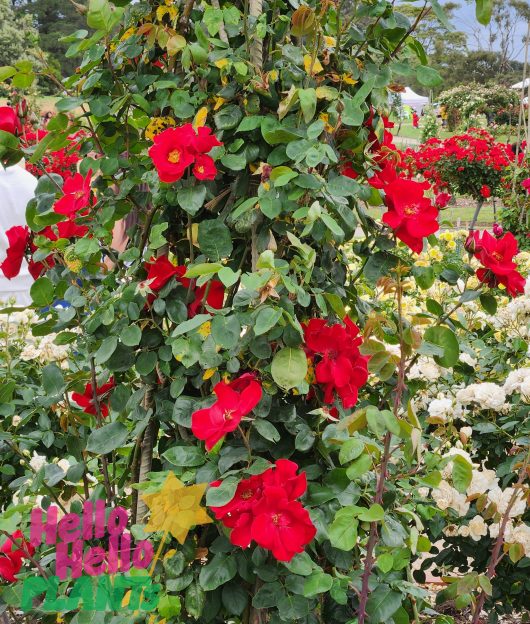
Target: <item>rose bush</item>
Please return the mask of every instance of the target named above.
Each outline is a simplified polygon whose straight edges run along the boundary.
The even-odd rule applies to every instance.
[[[459,358],[469,350],[462,312],[470,302],[491,313],[506,287],[514,297],[523,290],[516,246],[506,232],[492,240],[485,233],[460,241],[437,239],[438,213],[429,184],[404,177],[385,114],[388,86],[414,54],[421,62],[412,70],[426,87],[440,81],[413,36],[413,26],[389,4],[360,3],[352,21],[334,3],[290,9],[282,4],[239,6],[229,4],[119,3],[91,0],[87,13],[88,31],[73,33],[69,54],[83,53],[78,72],[64,83],[52,129],[37,145],[22,148],[11,133],[0,133],[2,161],[15,162],[23,152],[36,167],[51,153],[67,148],[78,131],[79,173],[62,176],[43,168],[36,194],[8,252],[8,273],[26,256],[33,269],[31,345],[19,339],[3,348],[1,475],[11,491],[3,495],[0,531],[9,542],[18,528],[26,536],[32,507],[80,513],[86,501],[127,508],[134,540],[152,539],[160,553],[149,573],[162,584],[156,614],[68,610],[59,617],[73,624],[139,621],[275,623],[409,622],[431,607],[427,590],[414,580],[413,565],[433,549],[425,521],[435,518],[444,461],[414,402],[432,386],[427,371],[471,374]],[[4,556],[17,559],[16,575],[3,574],[2,606],[18,608],[22,580],[56,572],[56,552],[42,543],[25,560],[7,545]],[[493,544],[493,569],[480,568],[468,586],[454,584],[462,606],[474,602],[476,617],[492,593],[498,544],[503,545],[506,523]],[[454,458],[451,486],[462,496],[473,468]],[[112,248],[112,227],[127,217],[129,243],[122,253]],[[506,482],[512,507],[523,488],[515,461]],[[50,362],[22,364],[24,350],[34,348],[40,360],[44,342],[52,352]],[[31,619],[48,621],[41,596],[34,597]],[[367,203],[386,206],[382,222],[375,222],[365,209]],[[14,67],[1,71],[7,79],[31,70]],[[194,501],[206,489],[205,509],[188,506]],[[167,488],[164,505],[152,502]],[[67,112],[81,110],[72,126]],[[89,540],[105,549],[106,539]]]

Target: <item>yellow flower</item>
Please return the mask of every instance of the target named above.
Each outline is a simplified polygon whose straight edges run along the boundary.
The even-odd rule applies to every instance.
[[[148,524],[144,528],[145,532],[168,531],[180,544],[184,543],[189,531],[193,526],[211,523],[213,519],[208,516],[206,511],[200,504],[205,491],[207,487],[207,483],[185,486],[171,471],[159,492],[142,494],[141,497],[147,505],[151,513]]]
[[[454,240],[450,240],[447,245],[448,249],[453,250],[456,248],[456,242]]]
[[[443,260],[443,255],[441,251],[437,248],[433,248],[429,249],[428,254],[430,258],[436,261],[440,261]]]
[[[268,72],[268,78],[269,82],[274,82],[278,80],[278,71],[276,70],[272,70]]]
[[[224,58],[222,59],[216,60],[214,64],[217,68],[222,69],[228,65],[229,63],[228,59]]]
[[[208,113],[208,108],[204,106],[198,111],[194,119],[193,124],[194,129],[196,129],[205,125]]]
[[[327,47],[334,48],[336,45],[336,38],[331,36],[324,36],[324,42]]]
[[[357,83],[358,81],[353,79],[351,75],[349,74],[342,74],[341,79],[341,80],[347,84],[352,85],[358,84]]]
[[[156,135],[161,133],[161,132],[169,127],[175,126],[176,124],[175,120],[170,117],[156,117],[152,118],[145,130],[145,137],[148,139],[153,140]]]
[[[418,258],[415,262],[414,264],[417,266],[426,267],[430,266],[430,264],[429,260],[422,258]]]
[[[207,321],[200,326],[197,333],[202,337],[204,338],[208,337],[211,333],[211,322]]]
[[[313,56],[307,53],[304,57],[304,66],[306,73],[313,75],[317,74],[323,71],[323,67],[319,60],[315,57],[313,61]]]

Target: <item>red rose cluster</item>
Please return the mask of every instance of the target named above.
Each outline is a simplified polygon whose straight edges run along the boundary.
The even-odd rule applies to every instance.
[[[416,149],[409,148],[403,153],[401,166],[408,176],[412,178],[419,173],[432,182],[435,192],[445,189],[449,184],[448,176],[454,178],[459,174],[469,182],[469,177],[472,173],[472,180],[482,181],[476,189],[483,198],[489,198],[492,194],[492,184],[499,184],[503,172],[515,159],[515,154],[510,146],[496,141],[494,137],[484,130],[478,129],[470,129],[468,133],[451,137],[443,140],[436,138],[431,138]],[[521,152],[519,160],[524,156]],[[488,184],[482,183],[488,180]]]
[[[370,117],[365,123],[370,129],[368,139],[371,144],[370,150],[373,162],[379,169],[368,181],[375,188],[384,190],[385,196],[385,204],[388,210],[382,217],[383,222],[394,230],[396,237],[417,253],[421,253],[423,246],[423,239],[438,230],[438,210],[424,194],[431,187],[428,182],[417,182],[398,174],[397,165],[400,159],[400,153],[393,142],[393,136],[389,130],[395,125],[383,116],[384,131],[383,140],[379,141],[372,126],[374,115],[372,110]],[[348,177],[355,178],[359,175],[349,163],[341,172]]]
[[[35,552],[35,547],[25,540],[22,531],[18,530],[9,536],[0,548],[0,578],[8,582],[14,583],[18,580],[15,575],[19,573],[21,569],[23,559],[28,559],[28,554],[32,557]]]
[[[297,499],[305,493],[307,486],[305,472],[297,474],[298,465],[290,460],[280,459],[269,469],[263,473],[241,481],[238,485],[233,499],[224,506],[211,508],[217,520],[221,520],[225,527],[231,529],[230,538],[231,543],[242,548],[248,548],[253,540],[261,547],[271,551],[273,556],[280,561],[289,561],[297,554],[303,552],[304,548],[316,536],[316,529],[311,520],[309,513]],[[215,487],[221,485],[220,480],[210,484]]]
[[[490,287],[495,287],[501,284],[505,286],[508,293],[513,297],[524,292],[525,279],[517,270],[517,265],[512,258],[519,253],[517,241],[513,234],[508,232],[501,237],[497,238],[485,231],[481,233],[474,231],[467,237],[466,248],[480,261],[484,268],[478,269],[476,273],[479,280]]]
[[[188,168],[194,164],[192,172],[197,180],[213,180],[218,172],[213,159],[206,154],[214,147],[222,145],[212,133],[211,129],[207,127],[199,127],[196,132],[192,124],[188,123],[176,128],[169,128],[154,136],[154,144],[149,150],[149,154],[156,168],[161,182],[172,183],[181,179]]]
[[[184,277],[187,270],[185,266],[179,265],[173,265],[166,255],[155,258],[151,258],[150,262],[145,264],[145,268],[147,272],[147,277],[145,283],[154,294],[158,293],[171,279],[175,278],[180,284],[186,288],[190,288],[190,284],[194,295],[194,299],[188,306],[188,314],[189,318],[193,318],[201,309],[205,303],[212,308],[217,309],[222,308],[224,300],[224,286],[219,280],[211,280],[209,283],[199,287],[195,287],[195,281]],[[149,295],[149,304],[155,299],[155,295]]]
[[[304,332],[307,355],[315,365],[315,372],[316,382],[324,386],[324,403],[332,404],[336,395],[340,398],[345,409],[353,407],[357,403],[359,390],[368,380],[368,357],[360,354],[359,348],[362,343],[362,338],[359,333],[359,329],[350,319],[346,317],[343,325],[339,324],[328,325],[325,319],[311,319],[304,327]]]
[[[72,393],[72,400],[81,407],[86,414],[97,415],[97,410],[94,398],[93,386],[91,382],[85,385],[84,393]],[[108,404],[100,401],[107,398],[110,392],[115,386],[115,382],[113,377],[111,377],[108,382],[100,386],[96,386],[96,393],[98,400],[102,417],[107,418],[109,411]]]
[[[237,428],[243,417],[249,414],[256,406],[262,398],[262,387],[253,374],[246,373],[229,383],[223,382],[216,384],[214,390],[217,400],[209,407],[195,411],[192,415],[192,431],[197,438],[205,441],[206,450],[211,450],[224,436]]]
[[[81,159],[78,152],[79,147],[78,143],[81,138],[85,136],[85,132],[81,130],[73,134],[68,137],[69,145],[67,147],[45,154],[40,164],[32,164],[26,161],[26,169],[36,177],[44,176],[44,172],[58,174],[65,180],[75,174],[77,166]],[[41,141],[48,133],[46,130],[39,129],[35,131],[31,128],[26,127],[22,133],[21,140],[24,147],[30,147]]]

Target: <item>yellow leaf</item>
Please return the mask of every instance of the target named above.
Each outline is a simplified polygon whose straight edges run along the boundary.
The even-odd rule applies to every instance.
[[[201,500],[207,487],[207,483],[185,486],[171,471],[159,492],[140,495],[150,510],[150,520],[144,528],[146,532],[162,531],[168,532],[182,545],[185,541],[190,529],[195,526],[213,522],[212,518],[208,515],[205,508],[201,507]]]
[[[306,73],[313,75],[317,74],[323,71],[323,67],[319,60],[315,57],[314,62],[312,55],[306,54],[304,57],[304,66]]]
[[[228,59],[224,58],[222,59],[216,60],[214,64],[217,68],[222,69],[228,65],[229,63]]]
[[[131,596],[131,589],[124,594],[121,605],[122,608],[126,608],[129,604]]]
[[[197,113],[194,119],[193,124],[194,129],[196,129],[205,125],[206,120],[208,113],[208,108],[206,107],[202,107]]]
[[[347,84],[353,85],[357,84],[358,81],[353,79],[350,74],[343,74],[341,77],[343,82],[344,82]]]
[[[211,323],[212,322],[208,321],[201,325],[197,332],[201,337],[205,338],[211,334]],[[204,376],[203,379],[205,378]]]
[[[215,373],[217,370],[217,368],[210,368],[206,370],[203,375],[203,380],[207,380],[211,378]]]
[[[175,20],[178,14],[176,7],[171,6],[162,6],[157,7],[156,14],[157,19],[160,23],[166,14],[169,16],[170,20]]]
[[[213,110],[216,111],[223,106],[224,103],[226,103],[226,99],[223,99],[225,98],[219,96],[215,96],[214,99],[214,106]]]
[[[175,34],[168,39],[166,46],[167,53],[171,56],[174,56],[186,46],[186,40],[183,36],[179,34]]]

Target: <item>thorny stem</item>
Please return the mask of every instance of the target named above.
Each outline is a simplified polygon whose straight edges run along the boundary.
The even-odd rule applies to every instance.
[[[526,479],[528,466],[530,461],[530,446],[519,472],[518,479],[514,487],[514,491],[501,521],[498,535],[493,548],[487,570],[485,575],[491,580],[495,575],[496,568],[502,557],[501,550],[504,543],[504,537],[507,525],[510,518],[510,513],[520,493],[520,487]],[[477,599],[474,610],[471,624],[478,624],[486,598],[486,592],[482,589]]]
[[[378,522],[371,523],[361,584],[358,613],[358,624],[364,624],[366,619],[366,607],[369,595],[369,583],[375,561],[374,551],[378,538]],[[404,347],[402,309],[402,283],[399,265],[397,271],[397,291],[398,325],[401,355],[398,372],[398,378],[394,400],[394,416],[398,417],[403,391],[405,387],[405,365],[406,359]],[[389,462],[391,457],[391,432],[386,432],[384,439],[384,450],[373,503],[378,504],[382,503]]]
[[[1,530],[0,532],[7,537],[10,542],[18,549],[22,551],[24,555],[37,569],[43,578],[47,579],[48,578],[47,574],[40,564],[39,564],[29,552],[26,546],[25,540],[21,539],[20,544],[17,540],[17,538],[13,538],[6,530]]]
[[[95,366],[95,362],[92,356],[90,360],[91,376],[91,380],[94,404],[98,423],[98,427],[101,427],[103,422],[103,417],[99,400],[97,393],[97,383]],[[113,498],[113,494],[108,471],[108,464],[106,456],[102,454],[101,459],[102,471],[104,480],[104,484],[108,503],[110,504]]]

